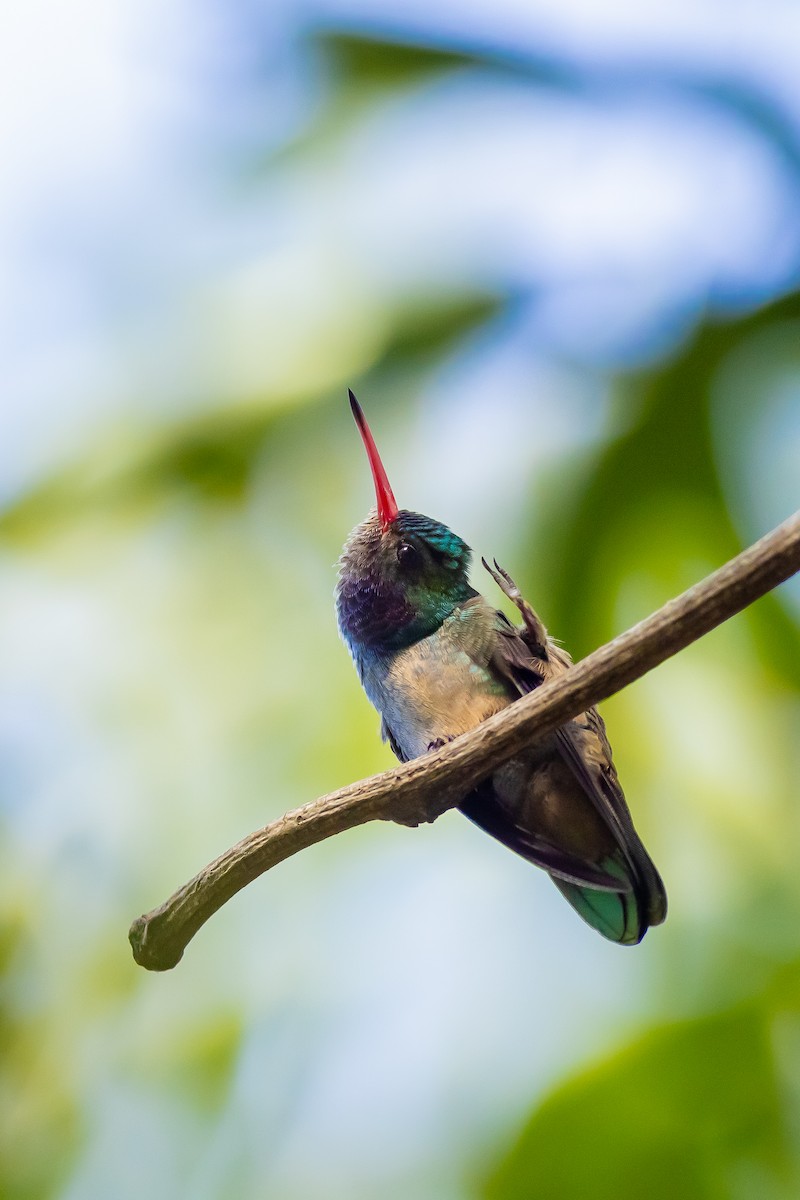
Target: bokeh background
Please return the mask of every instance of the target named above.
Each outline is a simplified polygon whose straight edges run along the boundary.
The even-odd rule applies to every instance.
[[[391,763],[334,625],[332,594],[339,545],[371,502],[371,484],[344,390],[354,386],[373,424],[401,504],[435,515],[510,569],[557,635],[580,657],[690,584],[797,508],[800,460],[800,12],[790,0],[676,0],[668,6],[576,0],[497,0],[479,10],[444,0],[231,0],[33,2],[1,9],[0,199],[2,388],[0,438],[0,1194],[8,1200],[374,1200],[754,1199],[800,1195],[800,591],[789,584],[603,706],[635,818],[670,889],[670,919],[634,951],[607,944],[578,921],[545,878],[451,813],[426,830],[368,826],[300,855],[247,889],[202,931],[175,972],[155,977],[133,966],[127,925],[234,840],[290,808]]]

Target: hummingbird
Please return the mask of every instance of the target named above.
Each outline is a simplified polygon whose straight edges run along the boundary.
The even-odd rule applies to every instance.
[[[523,626],[516,625],[469,584],[471,548],[442,522],[398,507],[371,432],[355,395],[349,391],[352,412],[364,443],[375,486],[376,506],[348,536],[339,561],[336,603],[338,625],[366,693],[381,717],[381,733],[401,763],[435,750],[571,667],[572,659],[548,634],[544,625],[504,569],[481,560],[485,569],[522,615]],[[625,946],[639,943],[649,927],[664,922],[667,904],[663,882],[637,834],[615,770],[603,720],[593,707],[502,765],[458,804],[460,811],[487,834],[546,872],[579,915],[605,938]]]

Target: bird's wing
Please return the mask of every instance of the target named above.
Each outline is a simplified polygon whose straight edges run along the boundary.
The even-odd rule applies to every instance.
[[[490,780],[474,790],[458,807],[477,826],[511,850],[564,883],[606,892],[618,893],[630,891],[630,886],[626,881],[597,865],[554,845],[514,819],[510,812],[497,800]]]
[[[382,715],[380,731],[382,740],[388,743],[392,751],[401,763],[409,761],[387,723]]]
[[[603,720],[595,708],[591,708],[556,731],[553,738],[556,751],[570,768],[591,803],[607,827],[629,869],[626,873],[649,925],[659,923],[666,916],[666,894],[660,877],[636,833],[613,762]],[[528,621],[525,628],[516,628],[502,613],[498,612],[496,651],[491,664],[496,673],[515,687],[519,695],[526,694],[542,683],[561,675],[573,664],[570,656],[549,637],[540,622],[532,629]]]
[[[572,769],[590,800],[609,826],[621,839],[633,831],[633,825],[614,765],[604,723],[597,710],[592,708],[566,724],[553,735],[558,751]],[[491,664],[496,673],[513,686],[518,695],[525,695],[543,683],[562,675],[572,664],[571,656],[546,635],[543,641],[531,646],[528,631],[514,626],[502,613],[498,611],[498,635],[495,654]]]
[[[459,807],[462,812],[492,836],[530,861],[568,883],[589,884],[597,889],[619,892],[620,887],[619,879],[550,844],[513,820],[512,816],[494,800],[490,781],[478,787]],[[381,735],[400,762],[409,761],[383,716],[381,722]]]

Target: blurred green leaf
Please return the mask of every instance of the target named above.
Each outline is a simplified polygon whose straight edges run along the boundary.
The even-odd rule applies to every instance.
[[[242,1033],[242,1018],[237,1012],[217,1012],[204,1021],[186,1021],[186,1027],[178,1033],[173,1029],[149,1045],[146,1053],[138,1055],[134,1069],[161,1090],[175,1090],[193,1107],[206,1114],[213,1114],[225,1101],[241,1043]]]
[[[49,1013],[27,1014],[12,990],[13,976],[0,977],[0,1131],[0,1195],[5,1200],[39,1200],[57,1193],[80,1150],[82,1126],[81,1113],[68,1061],[68,1049],[58,1038]]]
[[[708,571],[743,549],[721,486],[711,433],[710,402],[715,378],[726,359],[755,332],[800,315],[800,294],[794,294],[733,322],[710,321],[702,325],[673,361],[637,376],[621,377],[617,387],[619,433],[600,448],[584,474],[575,464],[568,472],[560,462],[540,480],[546,503],[527,540],[535,549],[537,591],[549,586],[560,632],[579,656],[620,631],[613,623],[619,581],[643,572],[657,572],[666,599],[697,580],[696,565],[698,554],[705,558]],[[750,608],[746,615],[774,672],[795,687],[800,686],[800,632],[773,595]]]
[[[435,298],[422,296],[415,302],[403,307],[394,321],[390,339],[375,369],[382,371],[398,368],[404,371],[420,362],[440,358],[462,339],[497,315],[507,303],[507,297],[494,293],[466,292],[461,294]]]
[[[307,127],[277,150],[271,148],[263,166],[285,165],[299,158],[312,160],[329,151],[332,144],[346,134],[360,116],[376,106],[384,96],[421,87],[431,80],[465,70],[510,77],[529,85],[573,91],[586,86],[584,75],[570,64],[544,54],[519,54],[483,45],[459,47],[358,35],[350,32],[321,29],[309,39],[312,49],[318,53],[329,76],[331,87]]]
[[[226,503],[240,503],[246,492],[252,470],[276,415],[271,407],[265,411],[224,410],[187,421],[147,440],[118,442],[99,447],[83,462],[71,466],[21,497],[0,514],[0,537],[19,543],[32,541],[60,527],[84,520],[107,520],[109,516],[126,517],[141,515],[169,495],[182,494],[192,499]]]
[[[646,1197],[651,1200],[722,1200],[735,1194],[780,1195],[788,1167],[780,1092],[767,1019],[762,1008],[754,1006],[654,1030],[634,1045],[560,1087],[537,1109],[519,1140],[490,1179],[484,1193],[488,1200],[618,1200],[622,1196]],[[736,1191],[736,1179],[758,1178],[767,1190],[745,1193]]]
[[[411,85],[428,76],[475,64],[481,60],[470,54],[421,44],[373,39],[343,33],[331,32],[319,36],[319,43],[335,74],[344,79],[351,85],[373,89]]]
[[[252,480],[276,423],[288,411],[303,404],[314,405],[323,398],[315,395],[302,400],[265,396],[261,405],[253,407],[221,407],[137,439],[117,439],[98,447],[86,458],[48,479],[0,513],[0,537],[23,544],[73,522],[135,518],[149,514],[154,505],[174,496],[216,504],[240,504],[247,498]],[[398,305],[376,363],[365,363],[363,370],[383,376],[399,371],[407,381],[409,373],[440,359],[453,345],[497,314],[507,300],[500,295],[478,292],[444,294]]]

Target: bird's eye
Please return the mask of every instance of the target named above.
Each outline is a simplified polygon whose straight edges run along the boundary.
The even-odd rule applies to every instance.
[[[418,559],[418,554],[415,548],[408,543],[401,542],[397,549],[397,559],[400,564],[405,567],[413,564]]]

